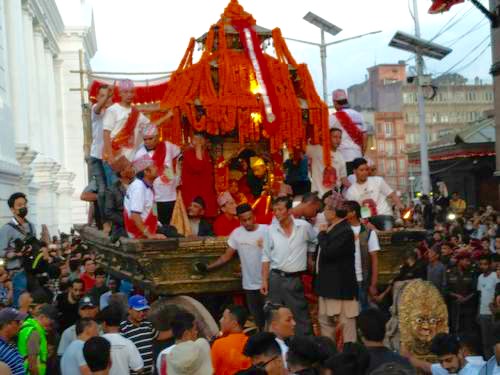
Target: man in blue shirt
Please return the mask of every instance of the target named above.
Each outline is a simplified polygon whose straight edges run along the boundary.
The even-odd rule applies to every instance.
[[[24,361],[18,351],[16,346],[11,345],[10,342],[17,336],[23,320],[28,316],[12,308],[5,308],[0,311],[0,362],[4,362],[9,368],[12,374],[13,375],[25,375]]]

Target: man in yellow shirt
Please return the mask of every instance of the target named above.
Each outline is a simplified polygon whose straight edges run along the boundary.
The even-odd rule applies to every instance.
[[[458,192],[453,192],[452,194],[452,198],[450,201],[450,207],[453,213],[457,215],[458,216],[463,216],[464,213],[466,209],[466,202],[462,199],[459,196]]]

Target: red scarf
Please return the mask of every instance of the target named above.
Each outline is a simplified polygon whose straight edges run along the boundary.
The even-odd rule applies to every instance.
[[[335,113],[336,117],[343,128],[357,145],[362,148],[363,146],[363,133],[353,121],[349,115],[345,111],[341,110]]]
[[[165,160],[167,152],[167,146],[166,142],[159,142],[154,151],[152,158],[153,161],[158,170],[158,175],[163,183],[168,184],[170,181],[168,177],[164,175],[165,165]],[[175,165],[176,163],[174,159],[172,168],[175,174]]]
[[[113,139],[111,144],[113,151],[118,151],[122,148],[130,148],[134,147],[134,133],[137,122],[140,112],[136,109],[133,106],[129,115],[123,127]]]
[[[158,175],[161,176],[163,175],[165,166],[165,161],[167,149],[166,144],[165,142],[159,142],[154,150],[154,152],[152,158],[153,161],[158,170]]]
[[[130,237],[136,239],[145,238],[143,232],[139,229],[134,221],[128,214],[126,210],[123,211],[125,229]],[[152,209],[147,217],[144,221],[144,225],[148,232],[152,234],[156,233],[158,225],[158,221],[156,216],[154,214]]]

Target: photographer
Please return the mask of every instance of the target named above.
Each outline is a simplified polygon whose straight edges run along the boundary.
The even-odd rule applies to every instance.
[[[22,255],[19,248],[16,251],[16,240],[25,242],[25,240],[36,236],[34,225],[27,220],[28,209],[27,208],[27,199],[24,193],[18,192],[11,195],[7,202],[10,209],[13,215],[12,219],[0,229],[0,255],[5,263],[6,269],[11,275],[13,283],[14,293],[13,299],[16,303],[20,294],[27,289],[27,282],[26,275],[22,267]]]

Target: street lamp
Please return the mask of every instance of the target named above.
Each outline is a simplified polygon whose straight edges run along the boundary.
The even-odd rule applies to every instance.
[[[285,38],[285,39],[310,45],[316,46],[320,48],[320,52],[322,72],[323,100],[328,104],[327,72],[326,64],[327,56],[326,50],[328,46],[359,38],[368,35],[380,33],[380,30],[362,34],[328,43],[325,42],[325,32],[335,36],[342,31],[342,29],[312,12],[308,12],[303,18],[303,19],[317,27],[321,30],[321,43],[317,43],[291,38]]]
[[[412,174],[410,177],[409,175],[410,187],[410,201],[413,201],[414,195],[414,184],[415,178]]]
[[[431,190],[431,186],[427,142],[427,136],[425,120],[425,106],[422,87],[423,85],[423,58],[424,56],[440,60],[451,53],[451,49],[420,38],[420,28],[418,16],[417,0],[413,1],[415,28],[415,36],[402,32],[398,31],[390,41],[389,46],[406,51],[412,52],[416,54],[416,65],[417,81],[416,81],[419,118],[420,146],[420,156],[422,183],[422,187],[423,193],[428,195]]]

